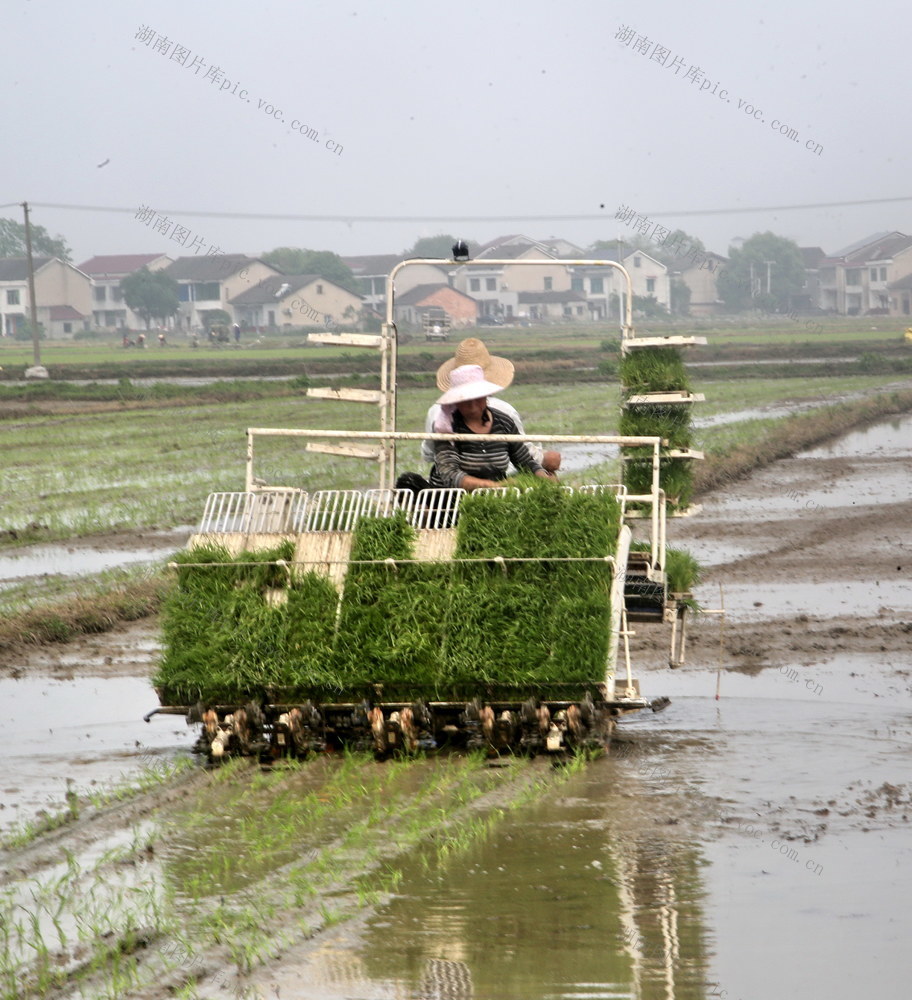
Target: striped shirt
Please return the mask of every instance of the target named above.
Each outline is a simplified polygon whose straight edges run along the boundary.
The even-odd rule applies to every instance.
[[[536,461],[525,444],[520,442],[511,443],[487,440],[487,435],[479,434],[477,440],[452,442],[444,441],[435,442],[435,463],[430,476],[431,485],[435,487],[460,487],[466,475],[497,481],[506,479],[510,462],[517,468],[535,473],[543,467]],[[520,434],[513,419],[504,413],[489,407],[488,412],[492,420],[491,434]],[[453,414],[453,433],[472,433],[457,409]]]

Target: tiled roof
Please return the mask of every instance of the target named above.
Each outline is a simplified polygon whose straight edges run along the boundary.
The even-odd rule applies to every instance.
[[[901,290],[912,289],[912,274],[908,274],[894,281],[889,283],[887,287],[891,290]]]
[[[58,305],[48,307],[50,321],[81,320],[87,318],[69,305]]]
[[[396,306],[420,305],[433,294],[441,290],[448,290],[461,297],[474,301],[471,297],[444,283],[421,284],[396,297],[395,302]]]
[[[194,281],[199,282],[225,280],[257,260],[242,254],[226,254],[224,255],[204,255],[179,258],[165,268],[164,272],[177,280]]]
[[[274,304],[317,281],[324,281],[330,284],[336,284],[316,275],[274,275],[262,280],[252,287],[240,293],[231,300],[231,305],[261,305]]]
[[[399,263],[405,258],[398,254],[389,254],[385,255],[375,255],[345,256],[340,259],[348,266],[356,277],[371,276],[386,276]]]
[[[514,243],[506,246],[496,246],[479,253],[474,259],[500,259],[513,260],[521,257],[533,249],[540,251],[543,255],[554,257],[554,254],[545,247],[537,243],[531,242]]]
[[[818,267],[819,263],[827,257],[821,247],[801,247],[800,250],[805,268],[809,268],[813,269]]]
[[[854,256],[859,252],[870,248],[881,242],[887,238],[892,236],[901,235],[896,231],[882,231],[868,236],[834,252],[826,258],[828,262],[838,262]]]
[[[10,257],[8,258],[0,258],[0,281],[22,281],[28,279],[28,261],[26,257]],[[32,257],[35,272],[55,258],[46,257]]]
[[[160,253],[153,254],[132,254],[95,256],[78,265],[78,269],[93,277],[122,276],[129,274],[166,256]]]
[[[549,240],[537,241],[538,245],[559,259],[578,259],[586,257],[586,252],[582,248],[568,240],[560,239]],[[563,252],[559,251],[558,246],[559,243],[568,244],[570,248]]]
[[[897,253],[912,246],[912,237],[901,234],[896,234],[885,239],[872,248],[867,249],[860,259],[864,263],[890,259]]]
[[[477,252],[479,256],[486,251],[489,251],[495,248],[503,246],[515,240],[521,240],[527,243],[533,242],[521,234],[507,234],[495,238],[479,247]]]

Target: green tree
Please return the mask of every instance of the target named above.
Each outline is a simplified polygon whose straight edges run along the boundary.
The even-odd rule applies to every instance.
[[[634,311],[639,313],[648,318],[660,317],[668,315],[666,307],[653,296],[642,296],[634,295],[632,302]]]
[[[718,276],[717,283],[719,295],[730,309],[758,308],[767,311],[788,310],[792,296],[799,294],[807,278],[799,246],[793,241],[769,232],[753,234],[740,248],[733,247],[729,249],[730,262]]]
[[[13,335],[14,339],[21,341],[33,341],[32,327],[29,320],[25,320],[17,326]],[[46,339],[46,334],[44,326],[40,321],[37,323],[38,339],[42,340]]]
[[[55,238],[51,237],[45,228],[39,225],[30,224],[33,256],[54,257],[69,262],[71,258],[71,251],[63,237],[59,235]],[[10,218],[0,218],[0,257],[24,257],[27,253],[24,224]]]
[[[358,283],[351,270],[337,254],[329,251],[317,251],[304,248],[278,247],[261,255],[261,259],[287,275],[315,274],[358,294]]]
[[[676,277],[672,277],[670,284],[670,312],[675,315],[688,316],[690,311],[691,289],[681,278]]]
[[[147,330],[153,317],[163,321],[177,313],[179,306],[179,286],[176,280],[162,271],[150,272],[147,267],[143,267],[122,279],[120,287],[126,305],[144,319]]]

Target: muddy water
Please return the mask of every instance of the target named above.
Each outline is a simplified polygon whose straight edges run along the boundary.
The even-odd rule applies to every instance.
[[[912,864],[912,678],[906,654],[861,655],[848,649],[835,656],[790,661],[748,677],[706,659],[682,671],[644,674],[643,691],[673,698],[666,712],[627,719],[609,756],[590,764],[549,798],[507,814],[488,838],[426,870],[418,853],[405,861],[403,879],[389,902],[284,953],[279,962],[250,977],[251,995],[267,998],[460,998],[482,1000],[625,997],[676,1000],[803,998],[905,1000],[912,920],[907,874]],[[9,760],[7,787],[26,792],[21,809],[39,804],[26,793],[51,768],[62,800],[66,776],[115,775],[147,753],[184,753],[191,740],[181,720],[162,718],[145,727],[138,719],[150,705],[145,681],[85,679],[3,688],[3,758]],[[796,517],[788,476],[820,471],[813,498],[829,511],[885,508],[876,491],[852,487],[875,478],[899,497],[908,486],[910,421],[894,421],[801,457],[709,501],[699,523],[714,564],[780,547],[780,525]],[[881,613],[875,581],[855,580],[847,563],[839,586],[830,578],[727,585],[725,599],[733,618],[773,619],[803,612],[843,614]],[[882,595],[892,618],[908,614],[910,592],[903,576]],[[733,522],[755,528],[751,536],[713,545],[712,526]],[[715,580],[700,597],[714,607]],[[688,526],[671,523],[672,543]]]
[[[900,980],[912,918],[901,873],[912,863],[912,804],[908,782],[912,703],[910,688],[868,662],[866,680],[847,678],[847,668],[862,666],[846,658],[813,671],[813,686],[780,671],[752,677],[725,674],[718,702],[713,671],[652,678],[650,684],[672,695],[673,704],[662,716],[631,719],[611,756],[593,763],[554,797],[508,818],[492,837],[431,874],[411,864],[395,898],[356,927],[342,929],[316,947],[301,949],[259,982],[264,997],[462,997],[481,1000],[626,997],[683,1000],[721,996],[766,1000],[771,997],[898,998],[908,996]]]
[[[135,778],[144,769],[186,754],[192,739],[183,719],[163,716],[155,726],[142,723],[142,716],[157,705],[157,699],[147,678],[125,677],[106,679],[94,677],[63,680],[41,677],[0,680],[0,747],[5,773],[0,780],[0,833],[21,821],[32,820],[43,811],[54,814],[64,810],[68,779],[85,792]]]
[[[107,570],[149,564],[165,558],[184,545],[193,528],[188,526],[159,532],[148,531],[143,538],[145,545],[137,545],[134,538],[128,544],[123,537],[112,536],[102,541],[85,538],[75,539],[66,543],[42,544],[11,547],[0,550],[0,589],[18,583],[50,577],[68,577],[100,573]]]
[[[595,998],[804,998],[905,1000],[912,919],[906,874],[912,864],[912,680],[908,652],[856,653],[849,648],[835,656],[799,657],[751,675],[731,671],[725,653],[678,671],[641,675],[644,690],[673,699],[666,712],[627,719],[610,757],[593,763],[555,798],[510,817],[489,840],[428,875],[417,862],[408,868],[394,900],[376,912],[286,956],[281,967],[255,979],[260,996],[336,997]],[[877,512],[909,496],[912,422],[909,417],[847,436],[835,445],[804,454],[711,499],[686,544],[711,566],[782,548],[786,523],[829,536],[828,519]],[[858,572],[847,544],[845,561],[820,561],[818,577],[786,574],[724,584],[730,624],[792,618],[799,630],[802,615],[912,618],[909,574],[879,580]],[[709,608],[719,605],[718,580],[713,579],[698,595]],[[712,524],[752,526],[714,539]],[[671,523],[670,536],[687,535],[690,525]],[[838,538],[846,525],[834,519],[832,533]]]
[[[0,555],[0,588],[30,579],[52,575],[69,576],[98,573],[114,568],[149,563],[164,557],[160,549],[135,549],[127,551],[120,549],[89,549],[60,545],[44,545],[27,547]]]

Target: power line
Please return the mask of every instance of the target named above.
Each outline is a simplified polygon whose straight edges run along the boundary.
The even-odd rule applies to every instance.
[[[758,212],[770,212],[856,206],[912,201],[912,196],[903,196],[899,197],[818,203],[808,203],[788,205],[747,207],[743,208],[674,211],[639,213],[644,215],[667,216],[681,217],[686,216],[716,215]]]
[[[355,223],[494,222],[563,222],[592,221],[603,222],[612,218],[607,213],[587,214],[524,215],[520,214],[495,216],[487,215],[467,216],[442,214],[418,216],[378,216],[224,212],[184,209],[163,208],[156,210],[159,214],[180,217],[214,218],[259,221],[336,222],[348,224]],[[666,217],[689,217],[789,211],[896,203],[912,201],[912,195],[899,197],[786,205],[656,211],[637,213],[643,216]],[[136,208],[121,207],[29,202],[35,208],[135,214]]]

